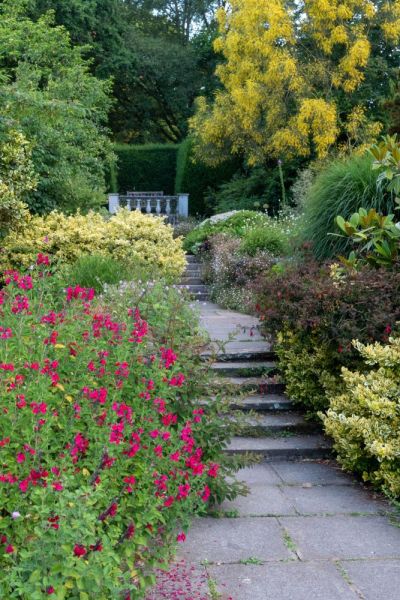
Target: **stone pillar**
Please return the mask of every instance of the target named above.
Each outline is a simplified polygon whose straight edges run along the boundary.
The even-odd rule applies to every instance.
[[[109,208],[109,212],[112,214],[116,214],[120,206],[119,195],[120,194],[114,193],[108,195]]]
[[[179,194],[178,197],[178,216],[187,218],[189,215],[189,194]]]

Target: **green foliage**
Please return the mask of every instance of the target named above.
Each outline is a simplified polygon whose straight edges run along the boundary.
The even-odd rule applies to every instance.
[[[315,417],[318,411],[325,410],[328,406],[327,392],[336,393],[340,387],[340,368],[337,361],[337,353],[332,351],[332,347],[328,344],[321,344],[319,340],[314,339],[312,335],[305,337],[286,329],[279,334],[276,349],[279,360],[279,368],[283,379],[286,383],[286,393],[292,401],[301,405],[307,412],[309,416]]]
[[[137,268],[152,268],[154,275],[160,274],[173,280],[179,278],[183,271],[186,263],[180,239],[174,239],[172,226],[165,224],[164,218],[143,214],[139,211],[123,209],[108,219],[97,213],[68,215],[58,212],[53,212],[43,217],[39,216],[29,217],[21,227],[21,231],[10,231],[3,241],[0,257],[0,264],[3,269],[28,268],[34,263],[38,251],[51,256],[61,263],[71,264],[84,255],[100,255],[113,258],[127,265]]]
[[[219,166],[211,167],[197,159],[194,159],[193,146],[193,141],[188,137],[180,146],[177,161],[175,188],[176,193],[190,193],[190,198],[189,207],[191,215],[205,215],[210,213],[210,208],[206,202],[206,196],[210,194],[210,189],[215,190],[224,182],[228,181],[240,167],[241,163],[240,159],[233,159],[223,162]],[[233,208],[242,208],[234,206]]]
[[[232,469],[218,464],[229,435],[220,418],[221,402],[217,397],[206,411],[197,401],[209,382],[208,368],[199,358],[204,343],[197,320],[179,292],[161,282],[114,290],[97,300],[92,290],[80,288],[57,289],[42,257],[29,277],[14,273],[4,281],[1,293],[2,323],[9,337],[0,347],[0,362],[3,366],[0,380],[3,406],[0,417],[1,454],[8,473],[0,488],[0,597],[34,600],[51,596],[62,599],[105,600],[129,597],[133,600],[145,597],[146,588],[153,583],[152,570],[167,563],[176,544],[177,533],[186,529],[192,516],[206,512],[207,502],[223,491],[232,492],[222,480],[223,475],[232,476]]]
[[[302,404],[312,413],[327,407],[328,403],[326,392],[330,392],[340,385],[340,372],[342,366],[352,369],[363,368],[362,361],[352,345],[354,338],[366,343],[377,341],[385,342],[400,319],[400,273],[382,268],[372,269],[365,267],[359,271],[352,270],[343,272],[339,264],[320,266],[316,263],[308,262],[299,265],[289,264],[283,272],[265,272],[252,287],[262,323],[262,330],[266,336],[274,336],[278,339],[277,349],[280,359],[280,366],[290,397]]]
[[[368,346],[355,342],[355,347],[359,351],[364,362],[364,373],[343,369],[342,376],[345,390],[339,395],[330,396],[330,407],[326,414],[322,416],[327,433],[333,437],[339,462],[347,469],[359,473],[366,480],[381,488],[392,497],[400,498],[400,428],[399,407],[400,385],[400,338],[394,337],[386,346],[378,343]]]
[[[129,281],[135,278],[136,272],[133,266],[121,261],[115,259],[111,256],[91,255],[87,255],[81,257],[66,270],[65,279],[73,284],[88,288],[92,288],[97,292],[102,292],[105,286],[118,284],[123,281]]]
[[[118,158],[117,173],[117,188],[120,193],[124,193],[128,191],[162,191],[167,194],[173,194],[175,177],[178,146],[173,144],[158,144],[130,145],[127,144],[115,146],[115,152]]]
[[[338,215],[342,215],[344,219],[347,219],[362,206],[366,209],[375,208],[378,212],[389,213],[393,208],[393,198],[382,187],[377,185],[379,175],[377,171],[372,170],[372,159],[368,156],[353,156],[343,160],[336,160],[331,163],[317,175],[308,192],[305,202],[304,226],[303,239],[312,243],[312,249],[316,258],[320,260],[345,253],[350,243],[343,238],[327,235],[335,232],[335,220]]]
[[[90,44],[89,56],[93,58],[92,73],[102,79],[112,78],[115,102],[110,113],[109,123],[116,140],[129,143],[178,142],[185,137],[187,129],[186,121],[193,111],[193,101],[200,92],[211,94],[215,86],[213,73],[216,59],[212,46],[214,31],[212,14],[213,0],[187,0],[180,2],[165,0],[137,0],[128,2],[122,0],[29,0],[29,15],[36,19],[50,9],[54,10],[56,23],[65,26],[70,33],[74,45]]]
[[[23,135],[15,130],[4,128],[3,131],[0,127],[0,237],[4,236],[10,228],[16,228],[26,220],[27,212],[26,204],[22,201],[28,197],[27,195],[35,189],[37,182],[31,159],[31,146]]]
[[[343,217],[339,216],[335,219],[339,228],[343,233],[345,237],[350,238],[355,248],[350,254],[347,259],[341,257],[342,262],[348,267],[352,268],[356,268],[365,262],[375,267],[383,266],[392,268],[396,264],[398,260],[400,240],[400,229],[393,223],[394,215],[383,216],[376,212],[374,208],[367,211],[361,207],[358,212],[354,213],[351,217],[349,221],[345,221]]]
[[[382,184],[386,183],[388,190],[398,196],[400,195],[400,144],[397,139],[397,135],[384,137],[379,143],[372,146],[369,151],[374,159],[372,168],[380,171],[378,179],[378,184]]]
[[[289,191],[297,176],[297,172],[304,161],[294,160],[284,162],[281,167],[285,192],[284,198],[279,165],[276,161],[269,161],[265,167],[256,167],[252,169],[245,169],[235,174],[230,181],[223,183],[220,187],[208,200],[215,213],[241,209],[260,210],[267,210],[271,214],[276,214],[282,207],[287,199],[291,200],[291,195]]]
[[[89,62],[83,58],[83,49],[71,46],[68,32],[64,28],[54,26],[53,15],[45,15],[35,22],[18,13],[19,6],[8,2],[0,7],[0,46],[2,50],[0,61],[0,77],[4,82],[0,89],[0,109],[3,116],[14,124],[32,145],[32,161],[38,177],[37,190],[32,192],[26,200],[32,211],[41,213],[48,212],[56,207],[66,211],[72,211],[79,207],[84,210],[101,205],[104,201],[106,163],[112,160],[112,152],[104,128],[110,106],[110,82],[97,80],[89,71]]]
[[[268,217],[258,212],[246,210],[239,211],[205,220],[188,234],[184,241],[184,249],[188,251],[196,251],[198,247],[212,236],[218,233],[226,233],[233,236],[242,237],[246,231],[256,226],[265,223]]]
[[[243,253],[253,256],[259,251],[267,251],[276,256],[285,255],[288,251],[288,242],[287,238],[282,231],[277,228],[269,227],[267,223],[265,225],[259,226],[245,233],[240,248]]]
[[[222,233],[213,235],[209,240],[206,251],[202,252],[202,257],[205,277],[210,288],[211,298],[222,307],[246,313],[254,311],[253,292],[250,287],[251,282],[259,275],[268,271],[273,261],[271,254],[263,252],[257,252],[256,256],[252,257],[245,255],[240,251],[241,239]]]

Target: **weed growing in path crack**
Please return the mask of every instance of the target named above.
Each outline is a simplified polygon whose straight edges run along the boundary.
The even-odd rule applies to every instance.
[[[218,590],[217,586],[217,582],[214,579],[210,578],[208,580],[208,586],[211,600],[219,600],[223,597],[222,596]]]
[[[256,557],[248,557],[250,558],[239,560],[240,564],[247,565],[259,565],[263,564],[263,561],[260,559]]]
[[[297,551],[296,545],[294,541],[291,537],[289,533],[286,530],[283,535],[283,540],[285,545],[291,552],[296,553]]]

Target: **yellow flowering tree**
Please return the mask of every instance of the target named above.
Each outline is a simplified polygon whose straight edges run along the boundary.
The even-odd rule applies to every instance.
[[[305,0],[301,3],[284,0],[232,0],[218,13],[219,33],[214,46],[222,55],[223,59],[216,70],[221,84],[210,107],[204,98],[199,98],[197,111],[191,122],[191,128],[196,140],[199,156],[209,162],[217,162],[228,153],[243,153],[250,164],[262,163],[267,156],[311,156],[324,157],[336,142],[356,144],[380,132],[381,125],[368,119],[366,110],[371,101],[371,92],[359,93],[373,67],[383,83],[388,77],[382,56],[386,51],[394,56],[400,37],[400,0],[381,2],[369,0]]]

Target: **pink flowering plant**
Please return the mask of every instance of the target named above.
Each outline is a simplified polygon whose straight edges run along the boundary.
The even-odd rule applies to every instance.
[[[204,512],[220,476],[219,455],[227,440],[216,415],[211,416],[195,401],[196,385],[191,379],[200,365],[193,344],[200,339],[196,331],[188,327],[189,314],[186,307],[178,313],[172,301],[181,302],[176,292],[159,287],[151,292],[118,294],[112,303],[106,296],[97,298],[92,290],[73,285],[55,295],[47,257],[40,254],[33,274],[5,273],[0,291],[0,564],[0,598],[39,600],[51,595],[56,599],[141,599],[156,567],[165,563],[175,542],[183,542],[191,515]]]

